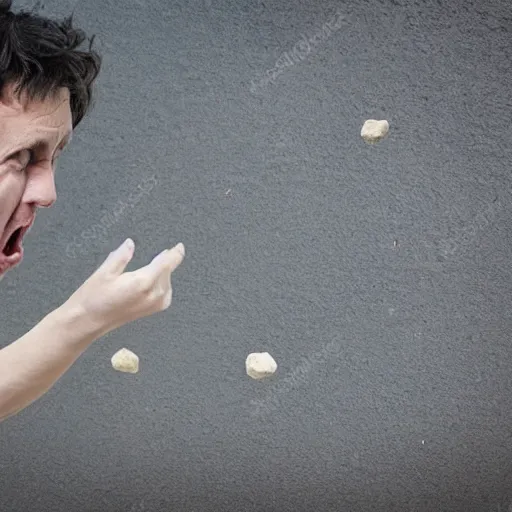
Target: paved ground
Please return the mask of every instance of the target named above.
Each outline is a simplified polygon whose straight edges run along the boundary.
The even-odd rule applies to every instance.
[[[132,236],[138,244],[134,267],[143,264],[168,244],[184,241],[188,257],[174,279],[175,301],[169,312],[119,330],[94,345],[43,400],[0,426],[0,510],[12,512],[323,511],[503,512],[512,510],[512,328],[511,207],[512,8],[506,0],[436,2],[395,0],[338,2],[220,0],[60,2],[47,2],[45,12],[65,16],[76,6],[76,20],[96,36],[105,60],[94,112],[80,128],[58,171],[59,202],[53,211],[42,213],[28,243],[26,263],[2,282],[1,341],[6,345],[64,300],[125,237]],[[273,380],[253,382],[243,372],[247,353],[267,349],[280,365]],[[124,345],[141,356],[141,372],[135,376],[112,372],[109,358]],[[388,140],[370,147],[358,135],[366,118],[387,119],[391,128]]]

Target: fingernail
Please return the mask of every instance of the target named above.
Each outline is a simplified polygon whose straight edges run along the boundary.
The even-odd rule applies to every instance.
[[[130,238],[128,238],[124,243],[125,246],[130,250],[134,248],[134,243],[132,239]]]
[[[173,248],[179,251],[182,255],[184,258],[185,254],[185,248],[183,244],[184,243],[179,243]]]

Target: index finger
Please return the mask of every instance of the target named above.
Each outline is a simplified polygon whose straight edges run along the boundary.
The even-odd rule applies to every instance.
[[[171,249],[167,249],[163,251],[155,257],[153,259],[149,264],[130,273],[136,275],[143,276],[151,282],[161,278],[164,275],[170,276],[173,271],[181,264],[184,258],[185,250],[183,245],[181,242]]]
[[[185,248],[181,242],[171,249],[165,250],[159,254],[145,267],[141,269],[152,274],[158,275],[163,271],[171,273],[182,263],[185,253]]]
[[[184,259],[185,255],[185,248],[183,243],[178,243],[176,246],[164,253],[162,264],[163,266],[168,268],[171,273],[181,264]]]

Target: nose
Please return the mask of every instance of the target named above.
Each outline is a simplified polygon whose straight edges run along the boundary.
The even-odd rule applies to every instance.
[[[30,175],[27,184],[23,200],[36,206],[42,208],[49,208],[54,204],[57,198],[53,169],[50,165]]]

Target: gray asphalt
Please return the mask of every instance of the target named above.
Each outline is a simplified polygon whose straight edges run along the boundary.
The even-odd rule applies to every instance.
[[[76,22],[95,35],[104,63],[93,113],[84,121],[59,166],[57,206],[41,214],[27,244],[24,265],[1,282],[1,344],[10,343],[64,301],[128,235],[138,244],[132,269],[144,264],[165,247],[183,241],[188,256],[173,278],[174,301],[170,311],[125,327],[98,341],[42,400],[0,425],[0,510],[12,512],[327,511],[503,512],[512,510],[512,328],[511,209],[512,6],[506,0],[436,2],[395,0],[334,2],[219,0],[57,2],[46,3],[43,13],[62,16],[75,9]],[[252,351],[270,351],[280,367],[271,379],[257,383],[245,375],[244,358]],[[113,372],[109,357],[124,346],[139,354],[141,371],[136,375]],[[359,133],[368,118],[389,120],[390,135],[378,145],[366,145]]]

